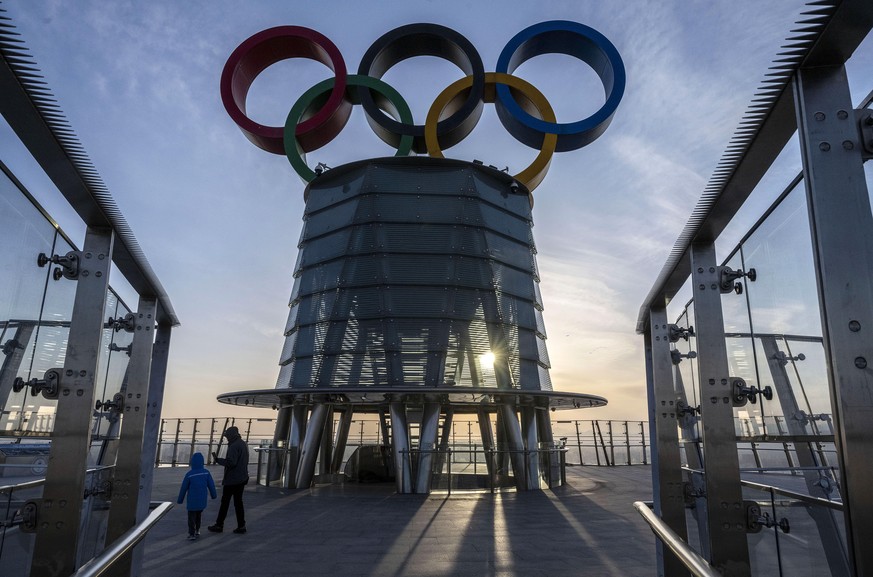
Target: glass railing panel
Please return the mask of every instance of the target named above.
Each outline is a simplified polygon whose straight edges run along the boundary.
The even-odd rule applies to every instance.
[[[48,281],[45,292],[45,298],[39,324],[30,370],[30,377],[42,379],[48,369],[63,369],[69,334],[69,327],[77,283],[62,278],[57,281],[52,280]],[[45,398],[41,395],[33,396],[28,393],[24,399],[20,397],[22,418],[18,430],[19,434],[29,435],[49,434],[53,428],[57,401]],[[58,237],[54,249],[55,253],[63,255],[74,249],[63,237]]]
[[[82,531],[80,535],[78,557],[78,565],[82,565],[103,551],[105,544],[105,540],[111,496],[111,483],[113,471],[113,467],[102,467],[87,471],[85,485],[85,496],[82,507]]]
[[[35,538],[35,534],[22,531],[22,513],[27,502],[42,497],[43,484],[30,482],[18,485],[6,485],[4,478],[0,477],[0,506],[0,565],[4,575],[25,575],[29,573]]]
[[[789,529],[787,534],[781,529],[775,530],[779,540],[779,559],[783,576],[845,577],[850,575],[848,568],[844,516],[842,511],[816,505],[812,505],[776,494],[774,501],[774,510],[769,514],[783,527]]]
[[[12,389],[15,377],[30,380],[34,348],[39,332],[39,320],[46,284],[51,273],[50,267],[40,268],[36,265],[38,253],[52,254],[57,231],[20,191],[4,173],[0,173],[0,241],[4,248],[0,254],[0,337],[0,431],[10,434],[22,430],[31,414],[24,412],[29,400],[25,390],[15,394]]]

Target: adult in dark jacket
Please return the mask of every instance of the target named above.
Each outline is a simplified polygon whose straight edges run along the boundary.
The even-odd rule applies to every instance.
[[[214,500],[217,495],[213,479],[210,473],[204,466],[204,458],[201,453],[197,452],[190,457],[190,470],[186,473],[181,486],[177,502],[181,505],[187,494],[188,528],[188,540],[196,539],[199,535],[202,511],[206,508],[208,495]]]
[[[246,532],[246,528],[243,501],[243,490],[249,479],[248,468],[248,447],[240,435],[237,427],[231,426],[223,434],[228,443],[225,458],[220,458],[213,452],[214,461],[218,464],[224,466],[224,475],[222,481],[222,497],[217,519],[215,524],[208,527],[210,532],[222,532],[224,521],[227,515],[231,498],[233,500],[237,523],[237,527],[233,532],[239,534]]]

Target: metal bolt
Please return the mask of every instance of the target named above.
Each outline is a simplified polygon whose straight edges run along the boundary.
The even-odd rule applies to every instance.
[[[100,271],[98,271],[95,273],[98,278],[102,277],[102,272]]]
[[[714,268],[716,267],[710,267],[709,270],[710,273],[714,273],[716,269]]]
[[[830,150],[830,144],[827,142],[821,142],[819,146],[820,150],[826,152]]]
[[[839,110],[837,114],[838,118],[842,120],[844,120],[849,117],[847,111],[843,110]]]
[[[859,332],[861,328],[861,326],[859,322],[855,320],[853,320],[849,322],[849,327],[850,331],[855,332]]]
[[[700,291],[701,290],[705,290],[705,284],[701,283],[699,286]]]
[[[816,112],[814,115],[815,120],[820,121],[826,120],[825,119],[826,117],[824,113],[822,112]]]
[[[849,140],[845,140],[847,141],[843,141],[842,145],[845,150],[852,150],[854,147],[854,143]]]
[[[718,287],[716,283],[712,283],[711,285],[711,289],[715,290],[715,289],[719,288]]]
[[[865,358],[863,357],[857,357],[854,361],[855,366],[860,369],[863,369],[867,367],[867,362]]]
[[[698,273],[703,273],[704,271],[703,267],[699,267],[697,270]]]

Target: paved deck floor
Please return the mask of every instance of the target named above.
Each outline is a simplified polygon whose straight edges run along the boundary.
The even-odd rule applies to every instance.
[[[235,526],[232,506],[224,534],[209,533],[204,526],[214,522],[219,500],[211,501],[204,514],[201,539],[187,542],[185,505],[177,506],[152,529],[145,541],[143,577],[208,576],[406,576],[417,577],[544,576],[655,576],[655,538],[632,505],[633,501],[651,499],[650,466],[617,467],[567,467],[568,485],[554,490],[526,492],[433,494],[428,496],[394,494],[393,484],[343,484],[296,491],[249,485],[244,493],[248,533],[240,536],[229,531]],[[175,500],[184,468],[156,470],[153,500]],[[212,469],[218,479],[221,471]]]

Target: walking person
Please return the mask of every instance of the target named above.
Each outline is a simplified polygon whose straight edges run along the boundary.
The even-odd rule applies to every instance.
[[[208,527],[209,532],[223,532],[224,521],[228,512],[231,499],[233,499],[234,508],[238,527],[233,532],[239,534],[246,533],[246,528],[243,501],[243,491],[249,480],[248,467],[248,447],[240,435],[237,427],[233,426],[227,429],[223,435],[227,440],[228,444],[225,458],[219,458],[216,453],[212,453],[215,463],[224,466],[224,475],[222,481],[222,494],[220,507],[215,524]]]
[[[186,474],[182,482],[177,503],[182,504],[187,495],[188,527],[188,540],[195,540],[199,537],[202,513],[207,504],[207,493],[214,500],[217,496],[216,488],[210,472],[204,466],[204,458],[201,453],[197,452],[190,457],[190,469]]]

